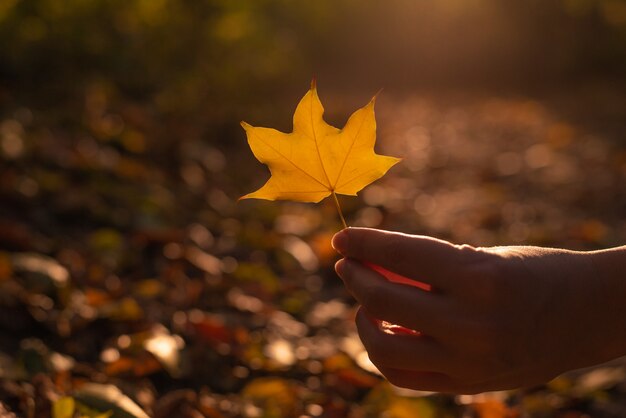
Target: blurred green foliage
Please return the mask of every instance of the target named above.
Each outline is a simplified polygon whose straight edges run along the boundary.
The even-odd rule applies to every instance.
[[[304,63],[302,53],[291,40],[288,32],[293,25],[312,24],[317,7],[290,5],[285,1],[177,1],[169,0],[95,1],[2,1],[0,9],[0,76],[9,94],[22,98],[44,100],[51,104],[73,99],[91,82],[98,80],[114,86],[127,99],[152,100],[161,111],[182,113],[203,106],[206,113],[224,114],[218,107],[240,102],[254,83],[288,77],[289,71]]]
[[[49,105],[81,100],[84,88],[95,81],[104,82],[128,100],[149,101],[163,114],[202,115],[216,125],[240,117],[241,109],[260,103],[260,97],[278,89],[287,92],[302,90],[302,82],[316,74],[334,84],[350,84],[367,77],[369,89],[393,85],[394,80],[405,83],[428,82],[438,78],[468,80],[508,75],[507,80],[523,80],[526,73],[540,79],[545,73],[558,74],[600,69],[620,74],[626,62],[626,3],[620,0],[568,0],[499,2],[492,0],[417,2],[398,0],[383,3],[346,0],[339,2],[298,2],[261,0],[231,1],[118,0],[106,1],[3,0],[0,5],[0,99]]]
[[[284,112],[303,92],[312,77],[317,76],[326,91],[337,92],[327,100],[330,121],[357,106],[380,88],[402,93],[411,89],[523,89],[577,83],[576,78],[620,78],[626,70],[626,2],[619,0],[471,0],[361,2],[357,0],[301,2],[258,0],[182,0],[67,0],[5,0],[0,3],[0,114],[11,117],[17,109],[28,108],[47,129],[59,129],[81,136],[85,131],[131,153],[143,153],[170,167],[183,151],[180,146],[201,139],[233,154],[245,143],[238,122],[243,119],[288,131],[290,124],[289,112]]]

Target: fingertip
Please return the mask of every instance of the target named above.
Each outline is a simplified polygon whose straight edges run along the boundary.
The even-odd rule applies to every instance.
[[[342,258],[335,263],[335,270],[337,274],[341,277],[344,277],[347,261],[345,258]]]
[[[360,306],[356,313],[355,320],[355,324],[361,340],[366,339],[368,334],[371,332],[369,329],[372,324],[365,312],[363,306]]]
[[[367,312],[365,308],[362,305],[357,312],[355,319],[355,323],[358,335],[360,339],[366,348],[371,360],[373,347],[374,345],[381,346],[375,342],[380,342],[382,337],[380,330],[379,321]]]
[[[331,243],[332,247],[343,256],[351,256],[360,252],[360,243],[363,239],[368,237],[368,234],[374,234],[379,231],[374,229],[358,227],[349,227],[340,231],[333,236]]]
[[[372,325],[377,329],[379,329],[380,321],[368,312],[365,307],[361,306],[357,312],[356,320],[361,322],[364,324],[368,324]]]
[[[347,252],[349,244],[348,228],[347,228],[340,231],[334,235],[331,241],[331,244],[334,249],[342,255],[345,255]]]
[[[336,272],[345,280],[357,274],[362,274],[364,271],[366,274],[371,270],[365,268],[359,261],[346,257],[345,257],[337,261],[335,265]]]

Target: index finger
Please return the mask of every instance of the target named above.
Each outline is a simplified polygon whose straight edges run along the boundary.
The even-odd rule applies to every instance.
[[[363,266],[360,262],[349,259],[343,259],[338,261],[335,267],[338,274],[342,279],[347,289],[364,308],[370,314],[376,318],[436,337],[441,337],[449,334],[451,305],[447,299],[442,295],[422,290],[415,287],[391,282],[370,268]]]

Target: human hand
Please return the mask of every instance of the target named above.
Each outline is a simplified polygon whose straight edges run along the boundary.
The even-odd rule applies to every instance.
[[[476,248],[465,245],[460,246],[426,236],[416,236],[364,228],[348,228],[333,237],[333,246],[344,258],[337,262],[336,270],[350,292],[361,305],[356,320],[359,335],[372,361],[391,383],[407,388],[454,393],[473,393],[529,386],[545,382],[565,371],[603,362],[626,354],[626,336],[616,334],[616,318],[624,322],[624,298],[616,295],[609,282],[599,275],[589,253],[534,247],[510,247]],[[388,280],[364,264],[373,264],[406,277],[432,286],[432,292]],[[409,333],[393,334],[378,325],[384,320],[422,333],[417,335]]]

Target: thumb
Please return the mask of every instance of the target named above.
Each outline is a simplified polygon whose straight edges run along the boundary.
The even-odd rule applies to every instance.
[[[378,265],[388,270],[409,278],[426,282],[439,287],[443,287],[456,267],[463,263],[467,256],[476,250],[469,246],[457,246],[446,241],[427,236],[413,235],[375,229],[363,228],[347,228],[337,233],[332,240],[333,247],[343,256]]]

